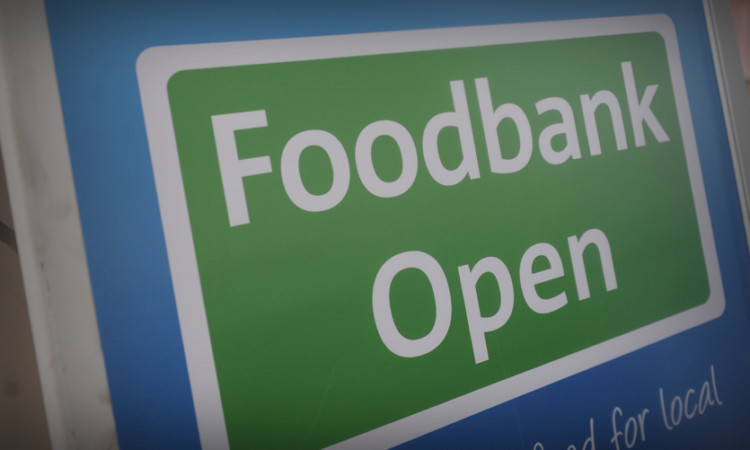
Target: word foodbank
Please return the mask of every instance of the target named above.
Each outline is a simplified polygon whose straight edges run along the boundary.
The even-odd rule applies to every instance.
[[[431,351],[440,344],[447,334],[451,320],[451,299],[447,281],[439,263],[429,254],[419,251],[407,251],[390,258],[376,274],[372,293],[374,317],[378,332],[383,342],[394,354],[405,357],[421,356]],[[350,182],[350,165],[345,148],[333,134],[324,130],[305,130],[291,137],[282,150],[280,170],[284,188],[291,201],[301,209],[312,212],[325,211],[338,205],[345,198]],[[371,194],[385,198],[396,197],[408,191],[418,175],[417,148],[411,132],[394,120],[380,120],[365,126],[357,138],[354,152],[357,171],[363,184]],[[450,90],[454,110],[437,114],[426,123],[422,136],[422,156],[431,178],[442,186],[453,186],[467,178],[476,179],[481,177],[464,81],[450,81]],[[628,149],[621,103],[626,105],[636,147],[645,147],[645,128],[649,129],[659,144],[670,140],[650,107],[659,85],[651,84],[640,90],[636,86],[631,61],[621,62],[622,80],[627,98],[622,102],[609,90],[600,90],[593,94],[580,94],[580,105],[591,157],[602,153],[596,118],[597,109],[606,108],[614,131],[614,147],[619,151]],[[509,320],[514,304],[514,292],[510,274],[505,264],[497,257],[486,257],[477,262],[472,270],[467,264],[458,268],[475,360],[477,364],[488,359],[485,334],[503,326]],[[239,159],[235,137],[235,131],[269,126],[265,109],[211,116],[230,226],[250,224],[244,178],[273,172],[269,155]],[[487,77],[474,80],[490,171],[496,174],[507,174],[521,171],[530,161],[534,144],[531,127],[525,112],[519,105],[506,102],[495,108]],[[392,279],[401,271],[409,268],[421,270],[427,277],[433,290],[436,309],[434,324],[430,332],[419,339],[407,339],[399,332],[392,314],[389,295]],[[558,252],[549,243],[537,243],[524,254],[520,268],[520,281],[524,298],[531,311],[542,314],[553,312],[568,303],[563,291],[551,298],[541,298],[534,286],[564,275]],[[563,120],[544,128],[535,141],[546,163],[557,165],[582,157],[572,106],[562,97],[550,97],[537,101],[534,106],[539,115],[555,111]],[[607,292],[617,286],[609,241],[602,230],[587,230],[579,241],[575,236],[568,237],[579,300],[590,297],[581,253],[587,245],[594,243],[601,257]],[[332,185],[325,194],[312,194],[303,185],[300,167],[300,158],[303,150],[314,147],[323,148],[334,171]],[[372,161],[373,141],[384,137],[392,139],[399,149],[402,169],[397,179],[387,182],[379,178]],[[482,274],[491,274],[497,281],[500,292],[500,306],[496,313],[485,318],[481,315],[475,285]],[[458,131],[462,160],[457,167],[448,170],[441,160],[437,136],[450,127]],[[516,156],[504,158],[498,128],[503,120],[513,121],[520,146],[505,152]],[[544,259],[548,268],[538,272],[531,271],[535,259]],[[565,137],[565,147],[554,149],[553,139],[560,135]]]
[[[281,178],[288,197],[298,208],[313,212],[329,210],[339,204],[345,197],[350,183],[350,165],[345,148],[337,137],[325,130],[304,130],[291,137],[281,152]],[[379,120],[364,127],[357,138],[354,153],[357,172],[366,189],[373,195],[384,198],[396,197],[407,192],[417,178],[418,162],[417,148],[412,133],[396,120]],[[480,177],[477,152],[464,81],[450,81],[450,89],[454,110],[437,114],[428,121],[422,134],[422,156],[433,181],[445,186],[454,186],[466,178],[475,179]],[[239,159],[234,132],[269,126],[265,109],[217,115],[211,117],[230,227],[251,223],[243,178],[274,172],[269,155]],[[609,90],[601,90],[591,95],[584,93],[580,95],[580,109],[583,115],[590,155],[594,156],[602,153],[596,118],[597,109],[605,107],[610,116],[617,150],[628,149],[621,103],[627,105],[636,147],[643,147],[646,141],[644,125],[649,129],[659,143],[670,139],[649,106],[658,89],[656,83],[646,86],[639,98],[631,61],[624,61],[621,65],[626,101],[622,102]],[[530,161],[534,144],[531,127],[524,109],[514,103],[503,103],[495,109],[487,78],[475,78],[475,84],[487,156],[492,173],[507,174],[521,171]],[[539,115],[555,111],[563,120],[543,129],[535,141],[543,158],[548,164],[559,165],[571,159],[581,159],[581,151],[572,106],[562,97],[549,97],[536,102],[534,106]],[[312,194],[304,187],[300,167],[300,160],[303,150],[314,147],[322,148],[329,159],[333,172],[333,180],[329,190],[322,194]],[[373,163],[373,142],[382,137],[390,138],[396,143],[400,153],[402,169],[397,179],[388,182],[379,177]],[[452,127],[458,131],[463,161],[456,167],[448,170],[441,160],[438,142],[439,133]],[[515,156],[504,158],[497,130],[503,120],[512,121],[519,139],[519,147],[504,151]],[[553,138],[564,135],[566,144],[562,149],[554,149]]]

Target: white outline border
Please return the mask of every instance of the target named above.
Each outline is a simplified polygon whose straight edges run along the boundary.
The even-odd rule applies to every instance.
[[[146,49],[138,58],[137,71],[147,133],[185,352],[201,442],[204,448],[220,449],[229,448],[188,214],[167,92],[167,83],[174,74],[183,70],[407,52],[648,32],[658,32],[665,41],[677,109],[710,286],[709,300],[704,304],[493,384],[431,408],[336,444],[331,448],[378,448],[395,446],[459,420],[721,316],[725,305],[723,289],[684,79],[675,29],[671,19],[664,14],[607,18],[362,34],[258,41],[155,47]]]

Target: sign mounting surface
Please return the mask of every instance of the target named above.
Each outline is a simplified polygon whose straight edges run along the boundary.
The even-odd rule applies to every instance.
[[[719,316],[724,302],[674,29],[666,15],[252,42],[151,48],[139,58],[138,74],[173,279],[202,443],[210,448],[251,443],[264,446],[393,445]]]

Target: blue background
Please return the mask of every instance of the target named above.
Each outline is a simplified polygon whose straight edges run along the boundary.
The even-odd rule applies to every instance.
[[[611,410],[618,405],[626,415],[618,420],[621,430],[627,417],[649,407],[645,441],[634,448],[750,448],[750,388],[749,277],[750,263],[701,1],[602,1],[548,2],[446,1],[424,2],[396,0],[363,3],[348,1],[277,1],[260,4],[232,0],[104,2],[98,0],[46,1],[47,14],[91,278],[120,446],[125,449],[166,448],[198,448],[199,443],[153,178],[135,70],[136,58],[150,46],[323,35],[659,13],[666,13],[675,22],[726,295],[726,311],[721,318],[469,418],[404,445],[408,448],[473,447],[530,449],[539,441],[546,449],[580,447],[589,434],[589,418],[594,418],[597,448],[615,448],[611,441]],[[662,387],[668,400],[690,388],[698,390],[714,365],[720,398],[725,402],[669,431],[661,424],[657,391]]]

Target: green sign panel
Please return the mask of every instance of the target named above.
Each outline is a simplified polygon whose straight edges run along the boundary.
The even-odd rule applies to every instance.
[[[674,30],[665,16],[644,17],[149,49],[139,60],[139,78],[185,345],[203,444],[212,447],[306,448],[331,446],[393,445],[713,318],[723,311],[723,299]]]

